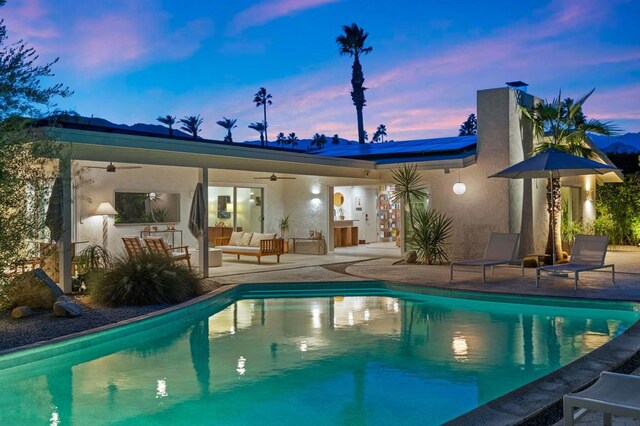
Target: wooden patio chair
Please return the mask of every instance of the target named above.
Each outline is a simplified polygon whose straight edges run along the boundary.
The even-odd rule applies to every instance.
[[[185,260],[190,270],[191,270],[190,255],[188,251],[188,246],[184,246],[170,247],[162,237],[145,237],[144,240],[148,250],[151,253],[155,253],[167,255],[173,262]]]
[[[126,250],[129,257],[133,257],[141,255],[145,253],[145,249],[139,237],[135,236],[123,236],[122,239]]]

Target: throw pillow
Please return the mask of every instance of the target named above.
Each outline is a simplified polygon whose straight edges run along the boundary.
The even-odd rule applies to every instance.
[[[260,242],[263,238],[264,240],[264,234],[260,233],[254,232],[250,242],[249,245],[251,247],[260,247]]]
[[[239,246],[242,240],[242,238],[244,234],[244,232],[232,232],[228,245],[233,246]]]
[[[253,233],[249,232],[246,233],[245,232],[239,244],[239,246],[249,246]]]

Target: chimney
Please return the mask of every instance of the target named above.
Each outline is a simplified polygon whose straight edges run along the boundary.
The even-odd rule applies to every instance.
[[[521,91],[527,94],[527,90],[528,84],[524,82],[520,81],[513,81],[511,82],[506,82],[506,85],[510,88]]]

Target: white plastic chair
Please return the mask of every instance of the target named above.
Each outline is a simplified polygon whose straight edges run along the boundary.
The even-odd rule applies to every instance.
[[[582,391],[568,394],[563,397],[563,405],[564,425],[573,426],[576,421],[586,414],[588,410],[603,412],[603,425],[611,426],[611,416],[615,415],[629,417],[640,420],[640,376],[629,375],[607,372],[603,372],[594,384]],[[574,412],[575,407],[579,409]]]

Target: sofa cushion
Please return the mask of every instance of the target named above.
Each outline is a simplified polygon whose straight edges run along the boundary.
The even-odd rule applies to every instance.
[[[243,254],[241,253],[252,254],[256,254],[260,253],[260,249],[259,247],[237,246],[217,246],[216,248],[220,249],[225,253],[238,253]]]
[[[250,245],[251,240],[253,233],[249,232],[245,233],[244,234],[241,240],[238,245],[241,246],[245,246],[245,247]]]
[[[276,234],[274,233],[253,233],[253,235],[251,241],[249,245],[251,247],[260,247],[260,241],[263,240],[274,239]]]
[[[228,244],[230,246],[235,246],[240,245],[240,243],[244,234],[245,233],[241,231],[239,232],[234,232],[236,231],[232,232],[231,237]]]

